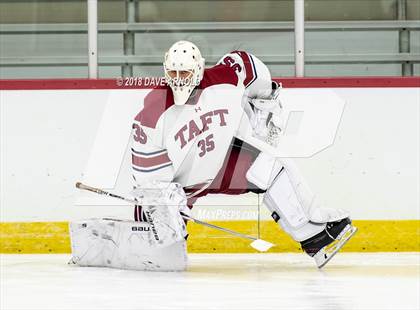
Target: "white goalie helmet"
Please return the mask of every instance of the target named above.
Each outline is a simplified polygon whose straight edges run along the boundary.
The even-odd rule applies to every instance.
[[[196,45],[188,41],[179,41],[174,43],[165,54],[164,64],[165,75],[166,81],[173,91],[174,101],[175,105],[184,105],[187,101],[195,87],[199,85],[203,77],[205,61]]]

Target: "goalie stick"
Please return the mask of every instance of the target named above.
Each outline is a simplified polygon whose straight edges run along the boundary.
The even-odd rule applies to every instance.
[[[215,229],[221,231],[225,232],[238,237],[250,240],[254,240],[250,244],[250,246],[259,251],[263,253],[275,245],[262,239],[257,238],[244,234],[225,228],[202,221],[189,216],[181,212],[181,216],[185,219],[189,220],[195,223]],[[118,199],[123,200],[130,203],[135,205],[139,204],[139,201],[111,193],[98,188],[92,187],[79,182],[76,183],[76,188],[96,193],[96,194],[103,195]]]

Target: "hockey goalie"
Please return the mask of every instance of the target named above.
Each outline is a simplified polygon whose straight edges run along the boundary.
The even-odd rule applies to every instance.
[[[278,139],[284,129],[280,96],[281,89],[277,83],[272,81],[268,68],[255,56],[244,51],[234,51],[226,55],[213,67],[205,69],[205,61],[196,45],[187,41],[178,41],[170,47],[164,58],[165,86],[156,87],[145,98],[143,107],[134,120],[132,139],[132,171],[135,187],[132,196],[139,202],[134,209],[134,222],[99,220],[88,223],[97,234],[103,234],[113,240],[118,237],[118,251],[111,245],[100,244],[102,254],[85,260],[92,265],[105,266],[113,260],[114,267],[147,270],[182,270],[187,267],[186,242],[187,237],[186,220],[197,198],[210,194],[238,195],[248,192],[263,194],[263,203],[268,209],[274,221],[302,247],[303,251],[314,259],[317,266],[322,267],[332,258],[356,231],[346,210],[326,208],[320,205],[291,159],[273,155],[248,143],[246,136],[240,129],[240,124],[246,121],[252,129],[252,135],[267,144],[279,148]],[[78,227],[72,227],[72,234],[80,233]],[[133,234],[133,231],[147,231],[147,234]],[[91,232],[87,238],[95,239]]]

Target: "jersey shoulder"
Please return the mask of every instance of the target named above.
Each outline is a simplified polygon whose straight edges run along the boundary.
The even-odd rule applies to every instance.
[[[144,100],[144,108],[139,112],[135,118],[136,121],[141,123],[141,125],[151,128],[155,128],[158,121],[165,111],[169,109],[174,103],[173,95],[171,90],[169,86],[165,85],[156,87],[149,92],[146,96]]]
[[[245,77],[243,82],[245,87],[249,87],[257,78],[257,71],[255,62],[253,58],[253,55],[249,53],[244,51],[240,51],[236,50],[231,52],[231,55],[237,55],[237,57],[239,57],[242,62],[242,68],[244,72]]]
[[[199,88],[203,89],[212,86],[221,84],[225,84],[238,85],[238,77],[234,69],[226,65],[222,64],[217,65],[207,69],[205,69],[203,79],[200,84]]]

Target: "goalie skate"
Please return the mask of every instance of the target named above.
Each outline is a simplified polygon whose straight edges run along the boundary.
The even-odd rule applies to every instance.
[[[313,256],[318,267],[321,268],[327,264],[333,257],[350,239],[357,231],[356,227],[349,225],[348,224],[341,234],[330,244],[321,249],[321,250]]]
[[[334,256],[350,239],[357,231],[356,227],[352,226],[349,218],[347,218],[337,222],[328,223],[324,231],[309,239],[301,243],[303,250],[309,255],[315,259],[316,265],[320,268],[324,267]]]

